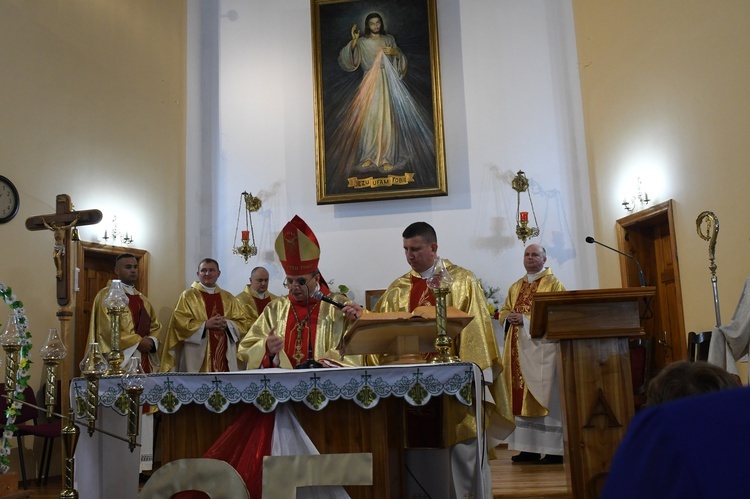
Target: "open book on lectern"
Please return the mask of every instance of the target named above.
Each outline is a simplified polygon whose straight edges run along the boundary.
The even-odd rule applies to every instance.
[[[410,353],[435,352],[435,340],[437,336],[436,306],[421,306],[410,312],[364,313],[344,334],[341,344],[342,354],[351,355]],[[448,305],[446,309],[446,334],[454,339],[474,317]]]

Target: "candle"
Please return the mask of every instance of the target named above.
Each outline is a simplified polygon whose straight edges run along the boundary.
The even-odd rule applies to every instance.
[[[528,221],[528,212],[520,212],[520,221]]]
[[[249,240],[249,231],[247,230],[243,230],[242,233],[242,240]]]

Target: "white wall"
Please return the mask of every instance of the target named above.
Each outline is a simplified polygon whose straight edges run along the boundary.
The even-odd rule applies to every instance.
[[[199,240],[200,248],[188,243],[186,281],[196,278],[191,263],[210,255],[219,260],[224,271],[218,284],[236,293],[242,288],[252,267],[261,263],[271,270],[272,291],[280,293],[283,273],[272,247],[280,228],[297,213],[307,221],[323,247],[320,268],[326,279],[348,285],[361,303],[366,289],[383,288],[408,269],[401,248],[401,232],[411,222],[424,219],[437,229],[441,256],[473,270],[487,284],[505,289],[521,275],[523,245],[514,235],[516,196],[509,181],[518,170],[524,170],[531,181],[534,206],[542,232],[538,241],[548,249],[548,263],[570,289],[597,287],[597,272],[593,249],[582,242],[592,226],[571,2],[545,1],[439,0],[438,12],[448,196],[317,206],[316,193],[310,3],[306,0],[227,0],[216,3],[189,4],[188,95],[188,128],[201,138],[188,143],[188,184],[202,185],[212,198],[213,213],[206,213],[204,204],[187,202],[187,241]],[[252,217],[260,255],[247,263],[230,253],[241,191],[247,190],[263,199],[263,209]],[[193,110],[215,108],[218,114],[215,128],[192,120]]]

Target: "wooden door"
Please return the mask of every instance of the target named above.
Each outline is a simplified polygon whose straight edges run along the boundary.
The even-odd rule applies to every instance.
[[[652,373],[656,373],[669,363],[687,358],[686,338],[678,262],[672,211],[672,204],[671,200],[617,221],[618,244],[621,251],[633,255],[640,263],[643,268],[647,285],[656,286],[656,296],[646,307],[644,303],[642,325],[648,336],[652,336],[654,347]],[[622,257],[620,262],[623,286],[639,286],[637,267],[629,259]]]
[[[143,293],[147,294],[148,253],[144,250],[124,247],[103,245],[95,243],[81,242],[78,249],[78,284],[75,314],[74,360],[76,377],[80,375],[80,369],[79,364],[85,355],[88,345],[88,337],[92,306],[97,293],[107,285],[108,280],[116,278],[114,271],[115,261],[118,255],[125,253],[132,253],[139,262],[139,274],[136,288]]]

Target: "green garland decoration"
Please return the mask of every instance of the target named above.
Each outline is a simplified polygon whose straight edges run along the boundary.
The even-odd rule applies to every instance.
[[[30,367],[32,363],[28,358],[32,347],[31,334],[28,329],[28,323],[23,304],[13,293],[11,288],[0,282],[0,294],[5,302],[10,306],[12,313],[16,318],[18,334],[21,346],[19,358],[14,397],[14,402],[5,410],[6,422],[2,437],[2,444],[0,448],[0,474],[6,474],[10,468],[11,441],[17,429],[14,423],[21,410],[22,405],[21,401],[26,401],[23,393],[28,384]]]

